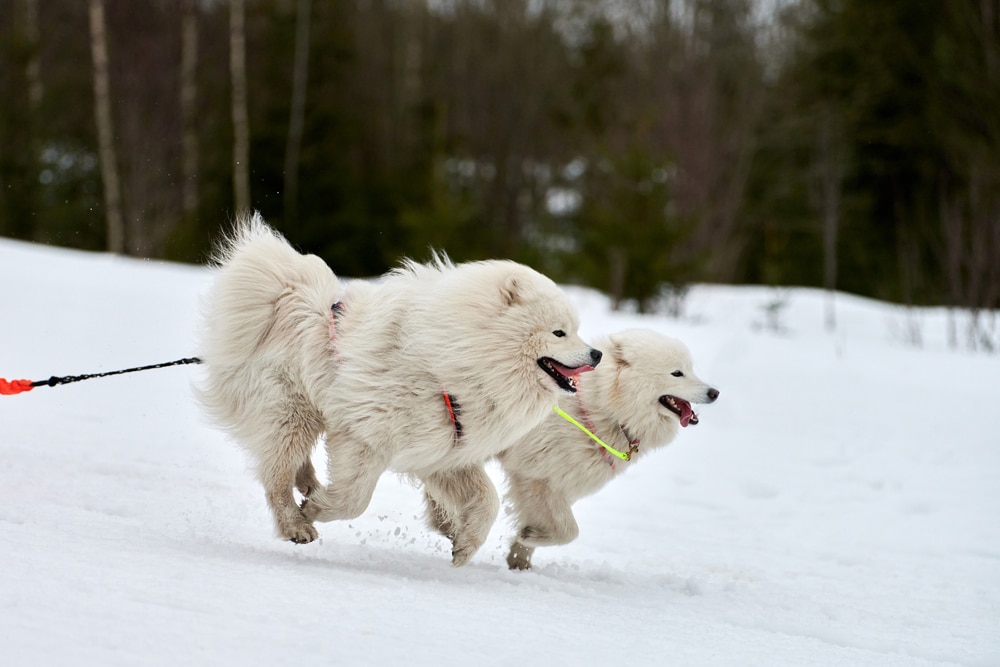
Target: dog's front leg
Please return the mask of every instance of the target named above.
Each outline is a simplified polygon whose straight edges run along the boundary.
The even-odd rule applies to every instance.
[[[324,522],[341,519],[351,519],[360,516],[369,505],[380,476],[387,469],[390,458],[385,448],[370,447],[351,437],[329,433],[326,440],[329,484],[325,486],[320,485],[313,489],[300,508],[307,520]]]
[[[457,567],[465,564],[484,543],[499,511],[499,498],[494,486],[482,465],[435,473],[423,478],[431,525],[452,539],[452,565]]]
[[[569,543],[578,537],[579,529],[568,499],[560,493],[555,492],[545,480],[520,478],[516,476],[510,476],[510,498],[517,518],[518,534],[512,545],[507,558],[510,569],[529,569],[531,565],[531,558],[535,548],[541,546],[551,546]]]
[[[296,474],[295,481],[295,486],[304,497],[308,498],[313,491],[321,486],[316,474],[314,467],[311,461],[307,460],[299,469]]]

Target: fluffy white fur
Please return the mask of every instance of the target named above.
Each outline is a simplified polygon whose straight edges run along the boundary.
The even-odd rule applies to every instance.
[[[443,256],[426,265],[409,262],[375,282],[354,281],[344,286],[319,258],[300,255],[257,216],[241,222],[218,254],[219,275],[205,305],[202,358],[208,375],[199,395],[209,414],[241,442],[253,458],[280,536],[298,543],[311,542],[318,534],[311,522],[355,518],[367,508],[379,476],[386,470],[409,473],[423,482],[434,525],[453,538],[453,564],[463,565],[483,542],[499,508],[498,496],[482,465],[543,421],[560,395],[573,389],[567,378],[596,366],[602,354],[577,337],[578,319],[564,294],[552,281],[529,268],[509,261],[487,261],[453,265]],[[325,436],[328,484],[320,485],[309,459],[316,441]],[[443,394],[452,396],[460,431],[447,408]],[[294,500],[294,487],[306,497],[300,509]],[[538,360],[548,359],[549,373]]]
[[[688,350],[680,341],[648,330],[622,331],[599,343],[606,353],[603,363],[595,371],[580,378],[578,393],[560,399],[560,407],[594,432],[610,446],[624,453],[636,439],[638,448],[627,462],[614,457],[579,429],[555,414],[498,457],[510,483],[507,495],[516,521],[517,533],[507,558],[510,569],[528,569],[535,547],[564,544],[576,539],[579,529],[570,505],[580,498],[596,492],[651,451],[670,443],[683,425],[698,423],[689,403],[712,403],[720,393],[695,376]],[[684,417],[668,407],[671,398]]]

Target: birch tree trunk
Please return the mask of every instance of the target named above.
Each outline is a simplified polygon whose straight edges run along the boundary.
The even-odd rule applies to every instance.
[[[26,77],[28,85],[30,110],[34,113],[38,110],[42,99],[43,87],[41,79],[39,39],[39,13],[38,0],[22,0],[23,8],[23,27],[25,40],[29,45],[31,52],[26,68]]]
[[[832,108],[825,108],[819,122],[816,152],[814,160],[813,173],[815,191],[814,196],[821,210],[822,224],[824,288],[826,292],[825,327],[830,332],[836,328],[835,295],[837,280],[837,253],[843,180],[846,169],[846,161],[840,112]]]
[[[191,222],[196,221],[199,201],[198,186],[198,156],[199,146],[196,120],[198,43],[198,17],[196,0],[184,0],[182,8],[181,29],[181,70],[180,103],[182,130],[182,214],[185,221]]]
[[[397,107],[394,111],[395,115],[394,123],[399,129],[399,140],[406,151],[412,150],[419,140],[419,129],[415,110],[419,104],[423,86],[422,71],[424,54],[422,41],[424,20],[427,14],[426,0],[419,0],[402,9],[400,26],[402,44],[398,51],[402,61],[399,65],[400,81]]]
[[[103,184],[107,227],[107,248],[109,252],[121,254],[125,252],[124,226],[121,211],[121,200],[111,112],[108,67],[108,54],[103,0],[90,0],[89,13],[95,106],[95,116],[97,128],[99,151],[99,159]]]
[[[232,93],[232,115],[234,135],[233,152],[234,204],[236,214],[244,214],[250,210],[250,193],[248,164],[249,154],[249,139],[245,54],[245,0],[230,0],[230,69]]]
[[[311,9],[311,0],[298,0],[296,19],[295,54],[293,70],[293,83],[290,118],[284,170],[284,204],[285,222],[289,229],[294,229],[297,224],[298,214],[298,172],[303,131],[309,64],[309,52]]]

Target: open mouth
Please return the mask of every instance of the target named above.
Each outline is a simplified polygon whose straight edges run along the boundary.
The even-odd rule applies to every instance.
[[[682,427],[686,427],[689,425],[697,425],[699,422],[698,416],[693,411],[690,403],[683,399],[669,395],[664,395],[659,398],[659,402],[665,407],[678,415],[679,420]]]
[[[553,378],[558,386],[566,392],[573,393],[577,392],[577,381],[576,376],[584,372],[594,370],[594,367],[590,365],[583,365],[578,367],[572,368],[567,367],[548,357],[539,358],[537,363],[547,374]]]

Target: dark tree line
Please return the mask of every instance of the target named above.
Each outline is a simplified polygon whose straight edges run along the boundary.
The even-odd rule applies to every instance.
[[[820,285],[907,303],[943,303],[981,311],[1000,304],[1000,1],[822,0],[760,4],[742,0],[530,2],[526,0],[336,0],[9,0],[0,4],[0,235],[35,241],[188,261],[202,261],[214,235],[245,206],[256,208],[304,250],[320,254],[345,276],[379,274],[404,255],[426,257],[428,246],[443,248],[457,260],[503,256],[530,263],[558,280],[588,283],[643,307],[693,281]]]

